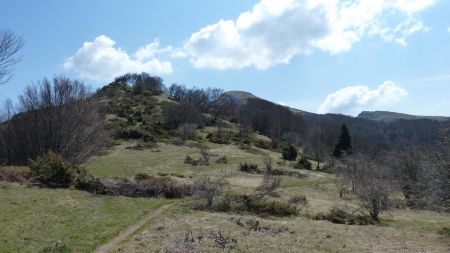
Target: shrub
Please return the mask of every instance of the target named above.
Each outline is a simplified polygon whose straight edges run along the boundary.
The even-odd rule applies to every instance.
[[[184,161],[185,164],[189,164],[194,166],[198,165],[196,160],[195,160],[189,155],[187,155]]]
[[[206,208],[211,209],[212,207],[214,198],[219,195],[223,193],[228,185],[228,183],[222,178],[215,178],[207,176],[202,176],[195,180],[195,181],[193,185],[193,191],[194,195],[200,199],[202,199],[206,200]]]
[[[310,170],[312,169],[312,165],[310,161],[304,156],[302,156],[294,166],[295,168],[300,169]]]
[[[135,150],[136,150],[143,151],[141,150],[156,148],[157,146],[157,144],[153,142],[146,142],[140,141],[136,144],[131,146],[127,146],[126,149]]]
[[[297,157],[297,152],[296,148],[292,145],[287,145],[289,146],[285,146],[282,150],[282,157],[284,160],[295,161],[295,160]]]
[[[63,242],[60,241],[56,241],[53,246],[42,249],[39,253],[69,253],[73,252],[71,249],[66,246]]]
[[[197,252],[196,250],[196,246],[194,236],[193,238],[192,232],[186,232],[184,238],[181,238],[177,240],[171,244],[165,246],[164,252],[167,253],[184,253]]]
[[[138,181],[147,180],[152,178],[153,177],[146,173],[137,173],[134,177],[135,180]]]
[[[213,143],[222,144],[231,144],[232,142],[232,137],[230,133],[224,132],[223,132],[219,134],[218,132],[213,132],[215,133],[209,133],[206,138],[211,142]]]
[[[256,195],[243,195],[239,197],[238,203],[237,210],[251,212],[257,214],[261,214],[279,216],[287,216],[296,215],[298,212],[296,206],[282,200],[276,200]]]
[[[308,202],[306,196],[302,195],[295,195],[291,197],[290,197],[288,201],[288,203],[296,205],[306,205]]]
[[[216,160],[215,161],[216,164],[227,164],[228,161],[226,156],[223,156],[221,157]]]
[[[356,194],[361,212],[375,222],[379,221],[379,214],[386,211],[391,207],[391,203],[389,197],[390,190],[388,185],[380,179],[376,178],[369,178],[357,184]]]
[[[263,180],[259,186],[257,188],[257,192],[264,195],[269,195],[274,196],[276,195],[275,191],[280,187],[281,183],[281,178],[275,176],[269,173],[266,173],[264,176]]]
[[[125,179],[104,179],[92,177],[85,177],[81,182],[77,184],[77,189],[84,190],[95,194],[116,196],[139,197],[154,197],[177,198],[183,198],[181,197],[192,195],[192,185],[181,184],[167,177],[151,177],[147,179],[136,181]]]
[[[272,148],[272,142],[270,141],[260,140],[256,140],[255,142],[254,140],[254,145],[259,148],[269,150]]]
[[[259,174],[263,172],[257,168],[259,167],[255,164],[250,163],[248,165],[247,162],[243,162],[245,163],[240,163],[240,167],[239,170],[243,172],[255,174]]]
[[[450,238],[450,227],[445,227],[441,229],[440,229],[438,233],[441,235],[445,236],[449,238]]]
[[[79,177],[83,177],[86,173],[84,170],[70,163],[64,159],[61,155],[57,154],[52,151],[50,151],[41,157],[39,157],[34,161],[30,159],[29,165],[30,169],[33,174],[39,178],[40,182],[49,186],[56,187],[67,187],[73,184]]]
[[[189,164],[195,166],[199,165],[201,166],[205,166],[209,165],[209,155],[206,151],[202,149],[201,152],[202,157],[201,157],[198,159],[197,160],[192,158],[191,156],[187,155],[184,161],[185,164]]]
[[[188,139],[191,139],[196,136],[195,135],[197,127],[195,124],[183,124],[177,128],[175,132],[178,138],[178,144],[181,145],[185,143]]]
[[[358,225],[366,225],[373,224],[372,220],[367,216],[361,215],[352,214],[347,210],[348,208],[344,206],[335,206],[330,209],[329,213],[317,213],[314,217],[314,219],[319,220],[327,220],[337,224]]]
[[[151,142],[154,141],[154,137],[149,133],[144,130],[131,128],[132,129],[123,129],[116,132],[115,137],[115,138],[122,139],[141,139],[147,142]]]
[[[273,168],[271,172],[273,175],[282,176],[288,176],[292,177],[303,178],[307,176],[297,171],[294,171],[278,168],[274,169]]]

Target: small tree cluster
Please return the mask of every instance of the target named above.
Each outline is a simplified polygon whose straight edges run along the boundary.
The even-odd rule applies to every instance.
[[[142,94],[148,92],[155,94],[160,94],[165,89],[162,78],[155,76],[151,76],[145,72],[139,74],[135,73],[129,73],[119,77],[115,78],[115,83],[123,83],[132,85],[133,93],[136,94]]]

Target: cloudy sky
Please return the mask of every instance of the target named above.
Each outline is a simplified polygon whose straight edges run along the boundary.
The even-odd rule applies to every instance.
[[[450,1],[440,0],[230,0],[218,1],[200,0],[180,1],[70,0],[12,1],[0,0],[2,11],[0,26],[13,29],[26,40],[22,62],[16,66],[14,79],[0,88],[0,98],[16,97],[28,83],[60,73],[81,80],[95,88],[105,85],[116,76],[129,72],[146,72],[163,77],[166,84],[176,83],[199,87],[215,86],[228,90],[245,90],[272,101],[309,111],[323,113],[333,112],[356,115],[363,110],[391,110],[405,113],[450,116],[450,14]]]

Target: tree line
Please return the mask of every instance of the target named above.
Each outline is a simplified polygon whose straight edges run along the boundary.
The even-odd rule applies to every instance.
[[[2,163],[21,165],[27,164],[30,159],[36,159],[51,150],[62,155],[71,162],[81,163],[108,143],[108,137],[104,130],[104,118],[98,110],[98,101],[83,83],[60,76],[51,80],[46,79],[27,86],[15,105],[9,100],[5,102],[3,113],[3,122],[0,126],[0,158]]]

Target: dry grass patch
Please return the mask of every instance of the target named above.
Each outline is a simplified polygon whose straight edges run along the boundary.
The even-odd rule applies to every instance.
[[[160,219],[149,225],[120,246],[120,252],[160,252],[185,238],[187,232],[193,235],[193,246],[197,252],[448,252],[449,248],[448,242],[438,234],[390,226],[354,226],[335,224],[325,221],[314,221],[303,217],[287,218],[273,218],[265,219],[250,215],[234,215],[222,213],[213,213],[183,209],[169,211]],[[217,246],[213,239],[212,234],[220,231],[226,238],[235,239],[236,243],[232,249],[224,250]],[[257,220],[259,229],[253,229]]]

